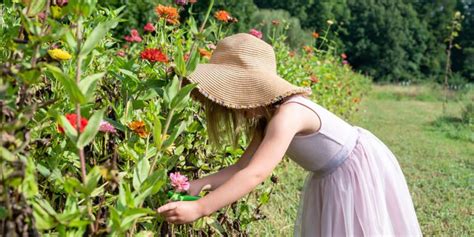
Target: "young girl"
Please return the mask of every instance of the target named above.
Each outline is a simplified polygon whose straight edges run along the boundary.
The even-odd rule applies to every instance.
[[[371,133],[363,128],[352,126],[306,97],[311,93],[310,89],[297,87],[277,76],[275,57],[272,47],[263,41],[251,35],[242,33],[225,38],[218,43],[209,64],[200,64],[188,78],[190,82],[198,84],[197,91],[193,91],[193,97],[204,104],[208,122],[208,132],[210,140],[218,143],[223,140],[225,133],[235,144],[241,132],[251,136],[252,140],[239,161],[235,164],[207,177],[192,181],[188,192],[192,195],[197,195],[205,185],[213,191],[197,201],[172,202],[162,206],[157,210],[171,223],[181,224],[191,222],[201,217],[212,213],[246,195],[267,178],[286,154],[309,172],[303,189],[298,216],[295,226],[295,236],[420,236],[421,233],[412,202],[404,176],[393,153],[378,139]]]

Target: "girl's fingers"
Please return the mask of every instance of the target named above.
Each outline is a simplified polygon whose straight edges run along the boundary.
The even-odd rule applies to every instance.
[[[178,206],[176,202],[172,202],[167,204],[166,204],[158,208],[158,213],[160,213],[168,211],[174,209]]]
[[[167,217],[166,220],[167,222],[174,223],[178,222],[178,217],[176,216],[170,216],[172,217]]]

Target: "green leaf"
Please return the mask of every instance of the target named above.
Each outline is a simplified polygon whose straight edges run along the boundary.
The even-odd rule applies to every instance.
[[[99,166],[95,166],[92,170],[90,170],[86,177],[85,182],[86,180],[86,184],[84,188],[84,194],[87,196],[89,196],[94,190],[97,186],[99,180],[101,176]]]
[[[6,207],[0,206],[0,220],[2,220],[6,218],[7,214],[7,210],[4,208]]]
[[[162,149],[165,149],[172,144],[179,135],[185,130],[186,126],[186,122],[184,121],[182,121],[179,126],[180,127],[174,128],[174,129],[172,133],[168,139],[163,143],[163,145]]]
[[[53,75],[56,80],[60,81],[70,98],[74,103],[81,103],[81,104],[86,102],[85,96],[84,96],[74,80],[70,79],[68,75],[64,74],[58,67],[50,65],[46,65],[47,68],[49,72]]]
[[[177,76],[174,76],[171,82],[169,82],[165,89],[164,94],[163,96],[165,101],[168,105],[169,107],[171,104],[171,102],[178,92],[179,88],[179,80]]]
[[[189,62],[187,64],[187,72],[186,76],[188,75],[195,70],[199,61],[199,54],[198,50],[195,49],[193,52],[192,51],[189,60],[188,58]]]
[[[94,98],[94,92],[97,84],[97,80],[101,79],[105,74],[103,71],[102,73],[98,73],[96,74],[90,75],[81,80],[79,84],[79,87],[81,91],[85,96],[85,98],[89,101],[93,100]]]
[[[166,174],[165,169],[160,169],[156,171],[155,171],[149,176],[148,176],[142,184],[141,188],[141,192],[143,192],[151,187],[151,191],[150,195],[156,194],[161,188],[165,183],[166,185],[167,178]]]
[[[31,0],[28,7],[27,6],[28,11],[27,14],[29,17],[33,17],[40,13],[45,7],[47,1],[45,0]]]
[[[31,198],[38,194],[38,186],[36,180],[35,164],[32,158],[31,157],[27,160],[25,173],[22,185],[22,191],[25,197],[27,198]]]
[[[84,130],[84,132],[80,135],[76,145],[78,148],[82,148],[90,143],[94,138],[97,133],[98,133],[101,121],[102,121],[105,108],[94,113],[89,120],[87,125]]]
[[[148,215],[156,215],[156,212],[146,208],[132,208],[124,211],[123,215],[122,213],[121,229],[128,229],[134,221],[141,217]]]
[[[9,151],[5,148],[4,147],[0,147],[0,157],[3,157],[1,158],[11,162],[15,161],[15,156]]]
[[[155,119],[153,129],[153,136],[155,145],[157,150],[159,150],[161,146],[162,141],[161,138],[161,134],[162,126],[159,118],[158,115]]]
[[[75,38],[72,30],[68,30],[65,34],[64,37],[64,41],[67,42],[68,46],[71,48],[74,53],[77,51],[77,45],[76,40]]]
[[[185,76],[186,74],[186,63],[184,60],[183,54],[183,50],[181,44],[181,40],[177,40],[177,45],[174,56],[174,61],[176,65],[176,71],[179,76]]]
[[[81,50],[80,55],[80,56],[84,56],[88,54],[95,48],[99,41],[103,39],[109,30],[116,24],[116,20],[111,20],[113,21],[102,22],[97,25],[92,32],[87,38]]]
[[[188,84],[182,88],[172,100],[171,104],[171,108],[176,110],[179,111],[185,104],[185,103],[189,97],[189,93],[198,85],[196,84]]]
[[[134,170],[133,177],[133,186],[135,190],[140,190],[140,187],[141,185],[148,175],[150,169],[150,165],[148,159],[144,158],[142,158],[137,164]]]
[[[66,118],[65,116],[61,115],[59,116],[59,120],[58,122],[64,130],[65,133],[68,138],[72,140],[70,141],[76,142],[78,134],[77,131]]]

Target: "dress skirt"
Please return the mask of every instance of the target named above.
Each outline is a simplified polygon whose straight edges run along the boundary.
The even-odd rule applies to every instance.
[[[370,132],[357,126],[358,136],[355,146],[342,163],[330,173],[323,176],[311,172],[306,179],[301,197],[297,219],[295,225],[295,236],[315,237],[320,236],[418,236],[422,235],[413,204],[404,176],[394,154],[389,150],[387,146]]]

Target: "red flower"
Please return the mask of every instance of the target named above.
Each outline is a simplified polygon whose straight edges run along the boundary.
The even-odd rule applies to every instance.
[[[66,118],[73,127],[77,130],[77,114],[66,114],[65,116]],[[79,129],[81,133],[83,132],[88,123],[88,120],[84,118],[81,117],[80,120],[80,129]],[[64,133],[64,129],[62,126],[58,125],[58,130],[60,133]]]
[[[144,27],[144,29],[146,32],[150,32],[150,33],[155,31],[155,28],[152,23],[148,22]]]
[[[319,38],[320,35],[318,34],[320,33],[314,32],[312,33],[312,37],[316,39]]]
[[[142,40],[142,39],[139,35],[138,31],[136,29],[132,29],[130,35],[124,36],[124,39],[129,42],[141,42]]]
[[[347,55],[344,53],[342,53],[341,56],[341,58],[345,60],[346,58],[347,60]]]
[[[148,48],[141,52],[141,57],[143,60],[147,60],[151,62],[168,62],[168,58],[167,57],[161,50],[154,48]]]
[[[125,57],[126,55],[126,53],[124,51],[120,50],[121,51],[117,51],[116,55],[120,57]]]
[[[249,32],[249,34],[250,34],[260,39],[262,39],[263,35],[262,32],[255,29],[251,29]]]

